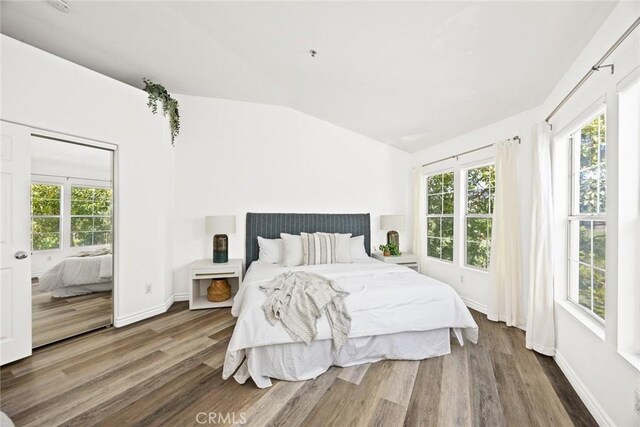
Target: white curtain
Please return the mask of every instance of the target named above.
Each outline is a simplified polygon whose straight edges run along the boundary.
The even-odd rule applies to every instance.
[[[541,123],[534,126],[532,176],[532,212],[529,283],[529,292],[526,333],[526,347],[546,355],[553,356],[555,352],[554,297],[552,255],[552,248],[551,244],[553,207],[552,202],[552,188],[549,129],[547,123]]]
[[[424,236],[426,229],[425,225],[426,205],[426,198],[424,184],[424,177],[420,167],[414,168],[413,183],[414,192],[413,199],[413,216],[414,220],[413,229],[414,236],[413,241],[413,253],[418,256],[418,267],[420,273],[424,273],[424,255],[423,251],[424,245]]]
[[[517,140],[507,140],[498,143],[497,147],[495,171],[496,180],[495,185],[495,200],[493,214],[493,220],[489,274],[488,319],[495,321],[504,321],[509,326],[515,326],[524,328],[524,318],[522,304],[522,284],[520,234],[520,222],[517,153],[519,147]]]

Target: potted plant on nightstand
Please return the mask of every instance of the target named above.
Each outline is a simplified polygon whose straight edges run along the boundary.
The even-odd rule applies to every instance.
[[[383,254],[385,256],[400,256],[401,254],[400,250],[396,244],[391,243],[386,245],[381,245],[380,244],[379,249]]]

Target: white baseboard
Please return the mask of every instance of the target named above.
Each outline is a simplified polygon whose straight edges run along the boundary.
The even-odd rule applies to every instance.
[[[579,396],[598,424],[602,427],[614,427],[615,423],[613,421],[584,384],[560,352],[556,350],[554,358],[557,364]]]
[[[487,306],[479,303],[477,302],[461,296],[462,299],[466,306],[481,313],[486,315],[487,313]]]
[[[126,316],[114,319],[114,323],[113,323],[115,327],[122,327],[166,312],[168,308],[173,302],[173,296],[165,303],[155,307],[148,309]],[[166,305],[169,301],[172,303],[168,306]]]
[[[148,309],[126,316],[114,319],[114,327],[121,327],[146,319],[166,312],[172,305],[175,301],[189,301],[189,293],[182,293],[180,294],[174,294],[166,300],[164,304]]]
[[[179,301],[188,301],[189,299],[189,293],[176,293],[178,294],[174,294],[174,301],[178,302]]]

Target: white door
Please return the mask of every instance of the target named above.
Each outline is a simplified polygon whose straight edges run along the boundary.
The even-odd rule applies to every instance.
[[[0,365],[31,355],[32,339],[31,313],[30,246],[30,132],[28,128],[0,121],[1,146],[0,151]]]

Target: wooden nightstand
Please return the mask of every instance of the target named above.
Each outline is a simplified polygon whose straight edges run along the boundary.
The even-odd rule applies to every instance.
[[[232,307],[234,298],[243,280],[243,259],[231,259],[226,263],[213,263],[211,259],[206,259],[193,262],[190,267],[190,272],[192,283],[190,288],[189,305],[189,309],[193,310],[198,309]],[[212,279],[220,279],[225,277],[231,286],[232,296],[229,300],[218,302],[212,302],[207,299],[207,289],[210,284]]]
[[[373,252],[372,257],[378,260],[388,263],[392,263],[405,266],[413,269],[417,271],[418,269],[418,256],[411,253],[403,253],[399,256],[385,256],[379,252]]]

